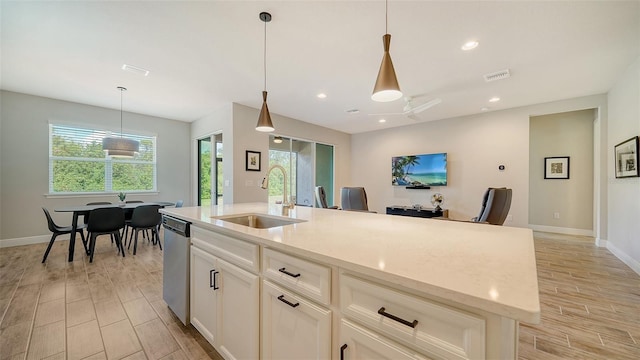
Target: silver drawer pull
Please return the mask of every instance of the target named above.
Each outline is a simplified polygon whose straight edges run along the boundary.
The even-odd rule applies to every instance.
[[[401,323],[412,328],[416,327],[418,323],[418,320],[414,320],[413,323],[386,312],[384,307],[382,307],[378,310],[378,314],[391,319],[393,320]]]

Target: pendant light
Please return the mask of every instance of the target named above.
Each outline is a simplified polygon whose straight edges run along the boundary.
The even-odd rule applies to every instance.
[[[371,97],[373,101],[382,102],[387,102],[396,100],[402,97],[402,93],[399,87],[397,79],[391,58],[389,52],[391,37],[387,30],[388,20],[387,0],[385,0],[385,34],[383,37],[383,42],[384,50],[383,57],[374,89]]]
[[[256,126],[256,130],[262,132],[271,132],[275,130],[272,123],[267,103],[266,78],[266,24],[271,21],[272,17],[269,13],[265,12],[261,12],[259,15],[260,20],[264,22],[265,26],[264,33],[264,55],[263,59],[264,69],[264,89],[262,93],[263,101],[262,107],[259,116],[258,122]]]
[[[105,137],[103,140],[103,148],[108,156],[122,158],[130,158],[134,157],[139,150],[139,142],[135,140],[129,139],[123,137],[122,122],[123,115],[122,104],[123,92],[127,90],[126,88],[122,87],[117,87],[121,93],[120,125],[121,125],[120,137]]]

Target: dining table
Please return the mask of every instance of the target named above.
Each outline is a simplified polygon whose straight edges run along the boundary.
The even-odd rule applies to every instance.
[[[158,205],[162,207],[174,206],[176,203],[160,201],[158,202],[138,202],[114,204],[92,205],[82,205],[54,208],[55,212],[73,212],[72,223],[72,227],[70,237],[69,246],[68,263],[73,261],[75,246],[75,239],[78,226],[78,218],[81,216],[88,216],[91,210],[100,208],[117,207],[132,211],[138,206],[153,205]]]

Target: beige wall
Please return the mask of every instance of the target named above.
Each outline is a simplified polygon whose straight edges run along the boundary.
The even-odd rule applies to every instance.
[[[593,147],[594,121],[597,114],[593,109],[540,116],[535,116],[530,118],[529,189],[529,224],[541,230],[553,231],[558,228],[578,229],[574,232],[591,235],[593,228],[593,162],[594,154]],[[569,179],[544,179],[544,157],[570,156]],[[558,214],[560,218],[554,218],[554,214]]]
[[[352,186],[364,186],[367,190],[370,208],[384,214],[386,206],[420,204],[430,207],[430,196],[438,191],[445,196],[444,208],[449,208],[451,218],[467,220],[477,215],[483,193],[487,187],[504,186],[512,188],[514,192],[510,214],[514,218],[504,225],[528,227],[529,211],[529,118],[533,116],[596,108],[606,109],[606,95],[596,95],[585,97],[438,121],[353,135],[351,159],[366,159],[352,162]],[[448,152],[449,185],[445,187],[435,187],[429,190],[412,190],[391,186],[391,157],[395,156],[436,152]],[[606,124],[606,112],[601,115],[601,122]],[[500,164],[507,166],[504,171],[497,170]],[[601,214],[601,222],[606,223],[606,214]]]
[[[614,168],[614,146],[619,143],[632,137],[640,135],[640,58],[638,58],[627,70],[611,90],[608,95],[609,109],[609,119],[607,155],[608,163],[603,170],[606,174],[609,194],[607,208],[609,223],[607,238],[607,247],[636,271],[640,275],[640,177],[615,179]]]
[[[0,197],[2,219],[0,231],[0,239],[14,244],[31,241],[29,237],[43,236],[47,241],[50,236],[41,206],[52,209],[95,201],[118,201],[115,195],[94,196],[72,195],[47,197],[48,189],[48,167],[49,122],[60,121],[115,130],[119,130],[120,111],[12,92],[2,91],[0,158],[2,173]],[[131,113],[124,111],[124,131],[157,134],[157,194],[130,194],[131,199],[168,201],[185,200],[185,206],[189,203],[189,123]],[[71,223],[71,214],[52,212],[53,219],[62,225]]]
[[[235,103],[212,115],[208,116],[193,123],[191,132],[193,141],[199,137],[216,132],[223,132],[224,160],[224,181],[229,180],[229,186],[224,188],[224,203],[237,203],[263,201],[267,201],[267,191],[260,188],[260,184],[268,169],[269,133],[262,133],[255,130],[259,110]],[[335,145],[335,178],[336,188],[347,185],[350,174],[351,135],[276,114],[271,111],[271,115],[276,131],[272,134]],[[261,172],[245,171],[245,153],[248,150],[261,152]],[[197,177],[193,176],[194,184]]]

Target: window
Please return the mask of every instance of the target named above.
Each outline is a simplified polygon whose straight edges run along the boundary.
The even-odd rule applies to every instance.
[[[119,136],[119,133],[112,134],[108,131],[80,128],[72,126],[49,124],[49,194],[56,194],[95,193],[112,192],[156,192],[156,137],[126,134],[122,136],[140,141],[140,152],[132,159],[119,159],[108,157],[102,149],[102,139],[107,136]]]

